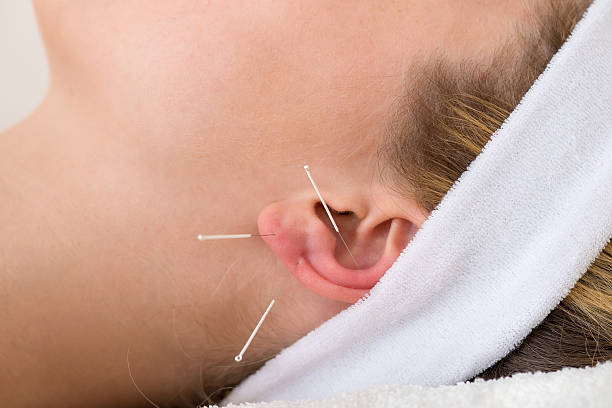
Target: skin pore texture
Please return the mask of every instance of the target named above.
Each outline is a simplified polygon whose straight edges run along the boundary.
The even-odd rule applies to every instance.
[[[398,196],[380,182],[376,151],[409,78],[406,68],[434,53],[443,53],[449,60],[471,58],[487,63],[487,57],[526,16],[522,1],[365,1],[351,4],[322,1],[286,2],[164,1],[43,1],[34,3],[50,63],[51,85],[45,100],[31,116],[0,136],[0,301],[0,367],[0,406],[115,407],[149,406],[130,381],[126,358],[129,349],[131,375],[142,391],[159,406],[177,406],[204,399],[211,393],[239,381],[274,355],[361,297],[377,282],[426,219],[428,213],[410,200]],[[326,201],[335,211],[337,224],[363,270],[357,270],[333,230],[303,169],[308,163]],[[278,300],[240,365],[233,360],[273,296]],[[199,243],[197,234],[258,233],[277,235],[273,237]]]

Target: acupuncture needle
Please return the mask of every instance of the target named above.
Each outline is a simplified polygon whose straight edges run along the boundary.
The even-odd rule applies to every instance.
[[[198,234],[198,240],[203,241],[209,240],[232,239],[238,239],[256,237],[272,236],[276,234],[228,234],[212,235],[208,235]]]
[[[269,304],[266,310],[260,319],[257,325],[253,331],[245,344],[239,354],[234,357],[235,362],[241,362],[244,354],[250,345],[253,339],[257,333],[263,322],[266,318],[276,301],[274,297]],[[301,259],[299,259],[294,268],[293,274],[301,262]],[[279,291],[279,295],[282,291],[282,287]]]
[[[308,177],[316,192],[334,228],[341,240],[348,252],[353,261],[358,269],[360,268],[359,265],[354,257],[342,235],[339,230],[329,209],[318,188],[311,174],[310,169],[308,165],[304,165],[304,168]]]
[[[201,241],[213,240],[234,239],[238,239],[256,237],[273,236],[277,234],[223,234],[209,235],[199,234],[197,238]],[[253,339],[269,313],[274,304],[276,300],[273,298],[253,331],[242,349],[239,354],[234,357],[235,362],[241,362],[244,354],[250,345]],[[301,258],[296,264],[295,269],[301,263]]]

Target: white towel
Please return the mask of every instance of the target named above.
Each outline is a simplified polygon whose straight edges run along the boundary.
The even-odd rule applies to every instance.
[[[557,372],[543,373],[524,373],[496,380],[484,381],[480,380],[470,383],[460,383],[456,385],[433,387],[426,387],[410,385],[382,386],[343,394],[321,400],[303,400],[292,402],[283,401],[240,404],[240,407],[259,408],[349,408],[362,407],[395,408],[411,407],[426,408],[512,408],[540,408],[544,407],[567,408],[608,408],[612,406],[612,360],[594,367],[580,368],[566,368]],[[238,407],[231,403],[228,408]]]
[[[375,386],[399,384],[434,385],[453,384],[473,377],[509,353],[558,305],[611,238],[612,234],[612,0],[595,0],[568,39],[517,107],[437,207],[393,265],[366,298],[338,314],[283,351],[237,387],[223,402],[317,399]]]

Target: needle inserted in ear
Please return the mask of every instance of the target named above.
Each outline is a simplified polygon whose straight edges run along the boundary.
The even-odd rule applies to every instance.
[[[198,234],[198,240],[203,241],[207,240],[230,239],[236,239],[256,237],[272,236],[276,234],[230,234],[212,235],[208,235]]]
[[[360,268],[357,262],[340,232],[325,201],[322,196],[312,176],[308,165],[304,165],[304,168],[308,177],[325,209],[328,216],[334,228],[348,252],[353,261],[358,269]]]

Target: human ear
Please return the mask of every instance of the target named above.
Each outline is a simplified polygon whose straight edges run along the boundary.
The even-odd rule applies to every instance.
[[[262,210],[258,218],[258,229],[261,234],[273,234],[275,235],[262,237],[276,255],[301,283],[314,292],[327,298],[348,303],[353,303],[368,293],[390,267],[417,231],[422,221],[407,214],[396,213],[392,215],[384,212],[385,206],[369,209],[361,219],[351,210],[350,206],[342,206],[342,213],[332,210],[333,216],[354,257],[356,266],[337,233],[332,227],[320,202],[314,199],[302,198],[271,203]]]

